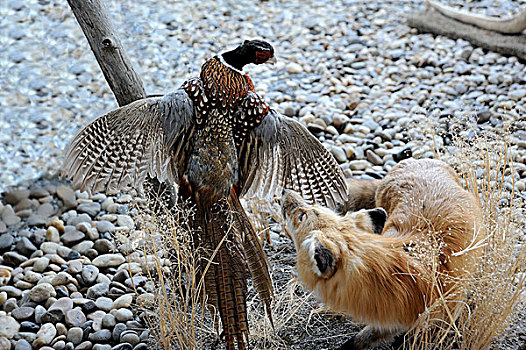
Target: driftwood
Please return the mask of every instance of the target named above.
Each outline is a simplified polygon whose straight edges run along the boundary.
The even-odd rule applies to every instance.
[[[426,0],[426,5],[429,9],[431,7],[446,16],[460,21],[464,23],[471,24],[483,29],[491,30],[497,32],[505,34],[518,34],[525,30],[526,30],[526,9],[523,9],[513,16],[501,18],[482,15],[461,10],[430,0]]]
[[[122,45],[121,41],[110,20],[102,0],[68,0],[68,3],[85,35],[103,73],[105,78],[119,105],[122,106],[146,97],[144,86],[142,81],[134,69]]]
[[[506,55],[516,56],[522,60],[526,60],[526,35],[507,35],[479,28],[470,24],[466,24],[446,16],[434,10],[429,10],[409,14],[407,17],[407,24],[416,28],[422,32],[427,32],[446,36],[454,39],[461,38],[466,40],[477,46]]]

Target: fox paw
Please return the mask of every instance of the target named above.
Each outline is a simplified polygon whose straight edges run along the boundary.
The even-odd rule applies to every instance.
[[[353,336],[350,338],[343,344],[337,349],[339,350],[363,350],[364,348],[357,343],[357,337],[355,336]]]

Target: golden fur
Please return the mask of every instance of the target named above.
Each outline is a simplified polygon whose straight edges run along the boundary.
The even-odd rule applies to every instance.
[[[406,160],[398,164],[383,180],[367,181],[362,187],[356,179],[350,188],[350,195],[358,199],[353,205],[370,207],[371,198],[366,196],[374,196],[376,206],[386,210],[387,218],[381,209],[362,210],[341,216],[326,208],[309,205],[294,192],[286,192],[282,199],[282,208],[287,224],[287,229],[293,238],[297,252],[297,267],[299,276],[307,288],[316,291],[320,298],[334,310],[349,313],[354,319],[371,326],[360,333],[350,348],[359,349],[367,347],[367,342],[382,341],[398,331],[409,328],[430,303],[437,297],[437,293],[451,293],[455,291],[455,279],[473,270],[473,260],[478,253],[477,243],[482,237],[480,226],[482,222],[480,204],[472,194],[463,189],[455,172],[443,162],[435,160]]]

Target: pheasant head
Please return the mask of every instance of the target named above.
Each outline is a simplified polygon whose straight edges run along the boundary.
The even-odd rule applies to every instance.
[[[229,65],[241,71],[245,65],[253,63],[254,64],[273,63],[276,61],[274,55],[274,48],[268,42],[261,40],[245,40],[242,44],[233,50],[221,54],[224,61]]]

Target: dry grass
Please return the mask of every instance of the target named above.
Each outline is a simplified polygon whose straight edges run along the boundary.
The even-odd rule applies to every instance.
[[[466,188],[479,198],[483,210],[484,226],[487,236],[484,245],[482,255],[476,262],[476,273],[466,274],[462,280],[454,281],[458,286],[456,294],[443,295],[428,306],[426,312],[422,314],[414,328],[406,336],[404,349],[453,349],[470,350],[488,349],[494,340],[504,332],[516,316],[521,305],[521,297],[526,290],[526,248],[523,244],[524,239],[522,231],[525,226],[526,207],[523,198],[514,193],[513,186],[506,185],[505,178],[515,179],[510,145],[505,136],[477,136],[468,138],[459,136],[453,141],[452,153],[438,156],[456,168],[463,178]]]
[[[177,207],[172,212],[154,216],[143,212],[141,220],[143,244],[141,246],[146,265],[150,267],[143,272],[154,285],[152,292],[154,296],[153,302],[148,305],[144,303],[138,306],[146,309],[146,318],[156,343],[157,347],[164,349],[176,349],[187,350],[204,348],[204,344],[214,337],[215,332],[210,315],[205,308],[204,279],[198,270],[200,255],[198,250],[193,249],[193,236],[189,222],[194,213],[191,209]],[[167,266],[165,256],[170,259]],[[210,263],[204,269],[209,269]]]

